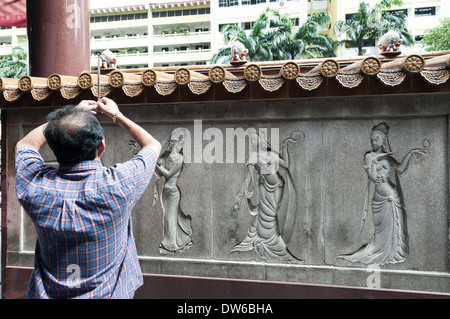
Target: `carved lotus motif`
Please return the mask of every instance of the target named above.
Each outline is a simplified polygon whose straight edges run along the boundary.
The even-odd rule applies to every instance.
[[[189,83],[190,79],[190,71],[184,68],[180,68],[182,69],[178,69],[175,73],[175,80],[177,84],[182,85]]]
[[[421,71],[424,67],[425,66],[425,62],[424,58],[418,55],[411,55],[407,57],[404,62],[404,67],[408,72],[413,73],[417,73]]]
[[[255,81],[259,80],[262,74],[261,69],[258,65],[252,64],[250,65],[249,65],[245,68],[244,73],[245,78],[249,81]]]
[[[18,85],[20,90],[24,91],[28,91],[32,89],[32,81],[30,77],[28,76],[23,76],[19,81]]]
[[[286,79],[293,79],[297,77],[300,71],[299,65],[294,62],[288,62],[284,64],[281,70],[281,75]]]
[[[53,89],[51,90],[56,90],[61,88],[62,84],[61,77],[55,73],[48,78],[47,83],[48,88]]]
[[[328,59],[330,60],[325,60],[321,65],[320,69],[320,73],[325,77],[332,77],[336,76],[340,69],[340,67],[338,63],[334,60]]]
[[[120,72],[114,72],[110,74],[109,81],[111,85],[111,86],[116,87],[120,87],[124,82],[124,77],[122,73]]]
[[[381,68],[381,64],[380,60],[374,57],[370,57],[363,60],[361,68],[362,72],[368,75],[373,75],[377,74],[380,70]]]
[[[142,77],[142,83],[147,86],[152,86],[156,83],[157,79],[157,77],[156,73],[152,70],[147,70],[142,74],[141,79]]]
[[[77,81],[79,86],[84,89],[86,89],[92,86],[93,85],[91,76],[89,74],[85,73],[84,73],[79,76]]]
[[[209,76],[210,80],[214,83],[220,83],[224,81],[225,79],[225,71],[222,67],[218,66],[214,66],[216,67],[211,68],[209,72]]]

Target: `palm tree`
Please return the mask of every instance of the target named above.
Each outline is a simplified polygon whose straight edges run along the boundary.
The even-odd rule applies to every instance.
[[[310,17],[296,32],[295,27],[295,20],[287,14],[280,14],[278,10],[268,8],[259,15],[252,28],[248,36],[242,28],[236,25],[226,25],[220,30],[224,38],[226,45],[230,45],[236,41],[242,42],[248,50],[247,57],[249,61],[265,61],[293,59],[297,56],[317,57],[317,55],[330,56],[334,54],[333,41],[328,37],[318,33],[319,26],[328,24],[330,20],[328,13],[321,13]],[[212,63],[222,62],[227,64],[231,59],[230,47],[226,46],[215,53],[211,59]]]
[[[3,57],[0,61],[0,77],[9,78],[19,78],[27,74],[27,66],[25,62],[27,58],[26,56],[26,52],[23,48],[19,47],[14,47],[11,52],[11,53]]]
[[[250,33],[247,35],[245,31],[238,25],[224,25],[220,31],[224,38],[225,44],[230,46],[219,49],[219,51],[214,54],[212,58],[212,63],[216,63],[219,61],[226,63],[231,60],[231,53],[230,48],[232,43],[239,41],[248,49],[247,58],[250,61],[265,60],[269,61],[273,59],[272,52],[271,43],[265,40],[270,37],[274,37],[274,32],[269,30],[272,21],[274,16],[279,16],[278,12],[268,8],[262,12],[258,18],[254,23]]]
[[[404,45],[410,45],[413,41],[413,37],[406,28],[406,16],[401,12],[389,12],[388,9],[395,5],[400,6],[404,3],[400,0],[382,0],[372,8],[365,2],[360,2],[358,10],[351,18],[344,21],[339,21],[334,25],[334,30],[337,35],[346,35],[346,38],[339,42],[349,47],[356,47],[358,50],[358,55],[362,55],[362,49],[364,44],[368,42],[373,41],[379,38],[390,29],[394,30],[400,33]]]
[[[336,43],[326,35],[319,33],[320,26],[328,25],[331,21],[331,18],[328,12],[321,12],[311,15],[306,21],[297,31],[291,30],[283,40],[280,47],[279,46],[281,52],[280,57],[285,60],[290,59],[294,59],[299,56],[300,57],[315,58],[319,56],[328,57],[335,56]]]

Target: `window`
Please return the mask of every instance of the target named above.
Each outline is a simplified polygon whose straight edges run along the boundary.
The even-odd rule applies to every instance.
[[[200,8],[196,9],[190,9],[180,10],[162,11],[158,11],[152,12],[152,17],[155,18],[171,17],[178,16],[198,15],[203,14],[210,14],[210,8]]]
[[[219,0],[219,7],[228,7],[237,6],[239,0]]]
[[[427,7],[423,8],[415,8],[415,16],[432,16],[436,15],[436,7]]]
[[[356,13],[352,13],[350,14],[345,14],[345,20],[349,20],[353,19],[356,15]]]
[[[253,25],[253,22],[243,22],[241,25],[242,29],[247,30],[251,30]]]
[[[148,13],[137,13],[135,14],[114,15],[104,16],[99,16],[91,17],[90,19],[91,23],[104,22],[119,21],[128,20],[147,19],[148,17]]]
[[[242,0],[242,5],[254,5],[258,4],[265,3],[268,1],[266,0]]]
[[[408,16],[408,10],[406,9],[400,9],[398,10],[389,10],[386,12],[393,14],[403,13],[406,16]]]

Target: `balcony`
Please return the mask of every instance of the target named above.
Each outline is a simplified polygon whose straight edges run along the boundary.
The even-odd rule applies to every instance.
[[[312,0],[312,10],[323,10],[327,9],[328,1],[329,0]]]
[[[136,19],[136,20],[114,21],[100,22],[94,23],[90,23],[90,30],[92,31],[105,30],[113,30],[118,28],[124,29],[128,28],[130,29],[135,28],[139,28],[148,27],[148,19]]]
[[[187,35],[181,33],[167,34],[157,35],[153,35],[152,41],[154,46],[166,46],[183,44],[192,43],[211,43],[211,31],[200,31],[198,32],[191,32]]]
[[[12,45],[10,44],[1,44],[0,47],[0,57],[3,56],[4,56],[11,53],[12,49]]]
[[[143,65],[143,66],[147,67],[149,63],[149,54],[147,53],[141,53],[136,53],[116,54],[117,62],[117,66],[118,68],[122,68],[124,66],[139,66]],[[91,67],[97,67],[98,65],[98,56],[96,55],[91,55]]]
[[[148,47],[149,43],[149,39],[147,35],[140,35],[136,36],[114,37],[109,37],[95,38],[91,38],[91,42],[90,45],[92,50],[100,51],[106,49],[115,49],[137,47]]]
[[[178,50],[158,52],[153,52],[153,64],[167,64],[181,62],[198,62],[207,61],[211,59],[212,55],[212,49],[188,49],[186,50]]]

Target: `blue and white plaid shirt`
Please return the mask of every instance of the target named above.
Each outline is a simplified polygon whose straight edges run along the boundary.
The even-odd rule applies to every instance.
[[[33,222],[37,233],[34,270],[30,279],[27,298],[132,298],[136,289],[144,284],[132,232],[131,211],[151,180],[157,158],[156,152],[149,148],[143,148],[132,160],[106,168],[98,161],[85,161],[75,165],[61,165],[58,169],[45,164],[40,154],[31,147],[22,147],[16,151],[16,191],[20,203]]]

